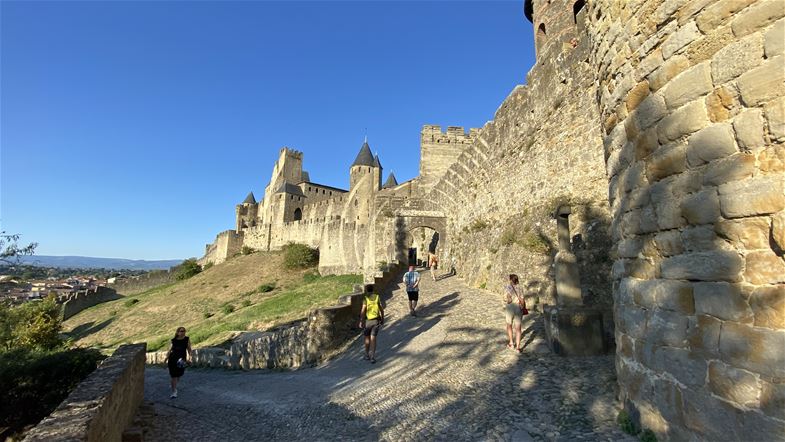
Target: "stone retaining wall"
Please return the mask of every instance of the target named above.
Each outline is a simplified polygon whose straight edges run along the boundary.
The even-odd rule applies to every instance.
[[[63,320],[66,320],[84,310],[98,304],[122,298],[123,297],[114,290],[106,287],[99,287],[94,291],[86,291],[68,295],[62,303],[63,309]]]
[[[147,344],[122,345],[76,388],[51,415],[42,421],[28,433],[24,441],[29,442],[42,441],[119,441],[124,430],[131,422],[144,396],[144,356]]]

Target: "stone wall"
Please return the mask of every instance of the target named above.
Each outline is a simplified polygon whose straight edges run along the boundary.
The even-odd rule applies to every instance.
[[[661,440],[785,440],[785,191],[785,55],[785,4],[780,0],[635,0],[598,0],[590,3],[591,63],[598,72],[600,108],[613,223],[611,233],[618,258],[613,266],[617,351],[616,362],[621,395],[626,407],[638,424],[653,430]]]
[[[555,210],[564,204],[572,208],[570,219],[573,252],[578,258],[582,279],[583,297],[588,304],[610,307],[612,303],[609,275],[611,263],[608,230],[610,223],[601,133],[596,103],[596,71],[588,62],[591,46],[588,36],[579,33],[572,16],[572,4],[555,0],[545,6],[554,11],[569,10],[569,17],[555,16],[565,22],[557,26],[552,15],[548,18],[549,39],[541,42],[537,63],[529,73],[527,85],[515,87],[496,112],[495,117],[476,133],[472,143],[449,169],[425,199],[448,217],[448,234],[451,244],[442,259],[456,258],[459,275],[474,285],[500,291],[510,273],[518,274],[530,298],[541,303],[554,303],[553,260],[557,250]]]
[[[425,125],[421,132],[421,147],[419,173],[422,189],[429,190],[444,174],[471,142],[476,133],[476,129],[471,129],[469,133],[465,133],[463,127],[453,126],[448,127],[446,132],[442,132],[441,127],[433,125]]]
[[[86,309],[104,302],[110,301],[122,298],[123,297],[113,289],[105,287],[98,287],[94,292],[89,290],[78,292],[67,296],[62,300],[63,314],[63,321],[71,317]]]
[[[243,245],[243,232],[239,233],[233,230],[228,230],[218,234],[214,242],[205,246],[205,255],[198,261],[200,265],[204,265],[210,262],[217,264],[221,263],[238,253],[240,253]]]
[[[145,344],[122,345],[91,374],[79,384],[55,411],[29,432],[24,440],[28,442],[41,441],[119,441],[124,430],[131,422],[143,398],[144,392],[144,364]]]

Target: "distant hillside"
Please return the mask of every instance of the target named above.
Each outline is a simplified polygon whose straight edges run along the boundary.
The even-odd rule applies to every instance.
[[[21,263],[38,266],[49,267],[72,268],[95,268],[118,269],[141,270],[149,270],[168,269],[173,266],[180,264],[183,260],[134,260],[115,258],[105,258],[74,256],[57,256],[36,255],[22,257]]]

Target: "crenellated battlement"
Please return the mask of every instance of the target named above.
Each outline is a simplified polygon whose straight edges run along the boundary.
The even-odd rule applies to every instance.
[[[421,132],[421,142],[432,143],[470,143],[478,131],[476,128],[470,128],[468,132],[461,126],[448,126],[446,131],[442,131],[441,125],[424,125]]]

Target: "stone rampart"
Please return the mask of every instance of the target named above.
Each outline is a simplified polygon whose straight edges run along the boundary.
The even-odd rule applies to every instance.
[[[171,283],[175,281],[173,273],[168,270],[156,270],[144,274],[123,279],[113,284],[109,284],[107,287],[114,290],[119,294],[123,296],[131,295],[145,291],[161,285]]]
[[[621,394],[628,412],[638,424],[653,430],[660,440],[785,440],[785,181],[785,4],[779,0],[626,1],[602,0],[590,2],[591,63],[598,72],[600,117],[603,124],[604,146],[613,220],[611,233],[617,258],[613,266],[617,350],[616,363]]]
[[[105,287],[98,287],[93,291],[87,290],[79,292],[66,296],[62,303],[63,311],[63,321],[71,317],[86,309],[104,302],[110,301],[122,298],[122,295],[118,294],[114,289]]]
[[[122,345],[76,388],[51,415],[42,421],[28,433],[24,441],[85,441],[90,442],[119,441],[124,430],[131,422],[144,396],[144,364],[145,344]]]

